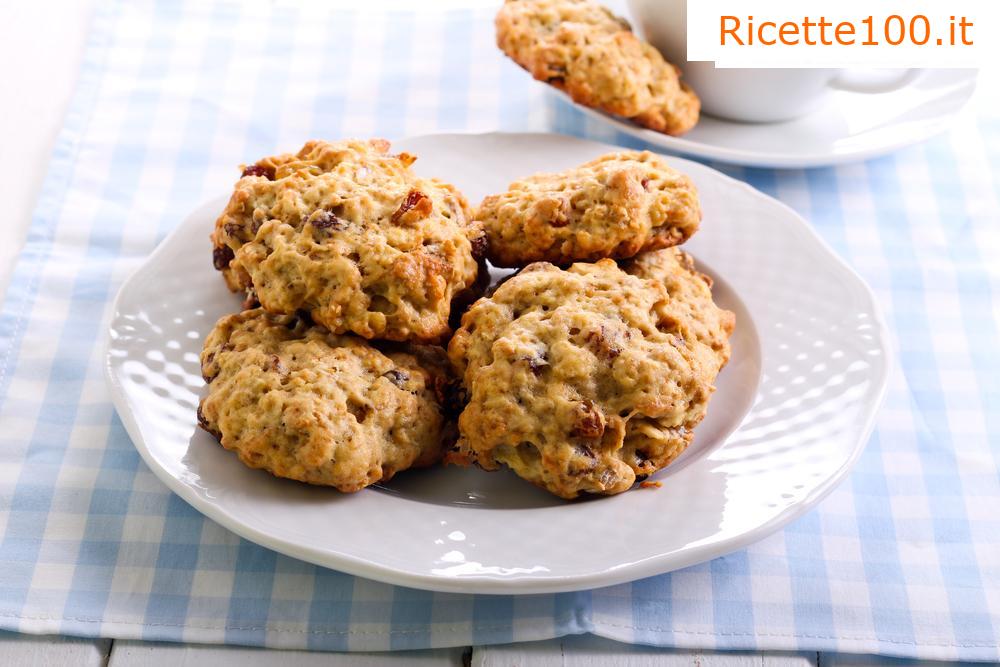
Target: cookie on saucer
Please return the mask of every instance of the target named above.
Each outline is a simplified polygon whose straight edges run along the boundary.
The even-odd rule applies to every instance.
[[[701,103],[693,91],[680,80],[677,69],[665,60],[656,49],[633,34],[627,22],[592,0],[507,0],[495,18],[497,43],[500,49],[535,78],[564,91],[577,103],[624,117],[653,130],[673,135],[683,134],[697,123]]]

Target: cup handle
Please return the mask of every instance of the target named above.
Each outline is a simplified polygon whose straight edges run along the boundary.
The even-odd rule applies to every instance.
[[[921,67],[897,70],[881,70],[881,74],[875,74],[868,70],[849,69],[842,72],[829,83],[830,87],[839,90],[858,93],[875,94],[891,92],[907,86],[915,80],[922,71]]]

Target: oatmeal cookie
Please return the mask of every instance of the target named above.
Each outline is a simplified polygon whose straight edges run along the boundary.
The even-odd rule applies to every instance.
[[[213,234],[213,260],[232,290],[247,290],[268,313],[291,314],[301,309],[335,333],[352,332],[364,337],[404,341],[434,341],[447,334],[451,298],[474,283],[477,275],[477,257],[483,250],[482,233],[470,219],[465,199],[452,185],[416,176],[409,168],[415,158],[407,154],[390,155],[388,141],[310,141],[297,153],[265,158],[245,169],[225,210],[217,220]]]
[[[269,314],[259,308],[221,318],[207,338],[201,356],[202,372],[209,389],[198,410],[199,423],[248,466],[263,469],[277,476],[353,492],[411,467],[431,465],[440,459],[443,448],[453,440],[453,429],[444,416],[442,392],[447,383],[447,360],[442,349],[411,345],[398,351],[381,351],[356,336],[332,334],[303,317]]]
[[[642,253],[631,259],[621,263],[623,270],[632,275],[661,283],[670,295],[669,307],[672,311],[684,338],[696,340],[708,346],[716,353],[719,369],[727,363],[730,355],[729,338],[735,327],[735,314],[714,304],[711,289],[713,282],[711,278],[697,270],[692,257],[678,248],[670,248]]]
[[[628,258],[643,250],[658,249],[682,243],[697,230],[701,219],[701,208],[696,190],[689,177],[671,168],[663,157],[647,151],[624,151],[607,154],[564,172],[537,174],[511,184],[507,192],[486,197],[475,212],[477,221],[482,223],[488,238],[488,254],[490,261],[499,266],[516,266],[543,260],[561,265],[604,258]]]
[[[592,0],[506,0],[495,19],[497,42],[500,49],[535,78],[565,91],[578,103],[625,117],[653,130],[673,135],[683,134],[697,123],[701,103],[692,90],[679,79],[678,70],[664,59],[656,49],[633,34],[628,23]]]
[[[689,333],[663,284],[627,274],[607,258],[594,264],[575,263],[566,271],[547,263],[534,263],[498,287],[492,296],[481,299],[467,312],[449,346],[449,355],[463,380],[470,400],[459,418],[460,437],[455,449],[445,456],[450,463],[475,464],[492,471],[504,464],[526,479],[565,499],[584,493],[615,494],[629,489],[635,481],[669,464],[687,447],[706,410],[719,364],[716,351]]]

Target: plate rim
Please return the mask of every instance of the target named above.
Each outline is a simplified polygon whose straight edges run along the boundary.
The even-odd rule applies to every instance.
[[[795,153],[781,152],[759,153],[743,149],[736,149],[691,140],[684,135],[674,136],[661,133],[630,123],[627,119],[617,117],[609,113],[577,103],[565,92],[538,81],[586,116],[662,150],[674,151],[682,157],[692,157],[746,167],[784,169],[817,168],[854,163],[888,154],[903,148],[921,143],[933,137],[948,131],[979,93],[979,68],[949,68],[948,71],[964,73],[971,85],[971,90],[955,111],[941,117],[931,131],[918,133],[911,138],[901,138],[875,147],[847,151],[840,153]],[[736,124],[740,123],[712,117],[716,120]]]
[[[876,386],[872,401],[861,408],[863,426],[849,456],[839,468],[799,502],[786,508],[770,519],[742,533],[708,544],[692,546],[680,554],[662,554],[583,574],[531,576],[448,575],[406,571],[351,555],[312,548],[269,535],[241,521],[219,506],[210,502],[160,464],[142,436],[124,388],[115,375],[111,347],[114,340],[114,322],[120,311],[120,304],[129,288],[181,232],[183,221],[174,228],[121,284],[114,298],[101,350],[104,375],[116,411],[141,458],[159,480],[201,514],[241,537],[271,550],[323,567],[389,584],[437,592],[499,595],[560,593],[592,589],[623,583],[673,571],[732,553],[766,537],[812,509],[839,485],[854,466],[869,441],[886,394],[895,357],[889,329],[875,294],[861,276],[835,252],[806,219],[785,203],[711,167],[676,156],[668,157],[698,165],[753,196],[764,199],[785,209],[834,264],[854,280],[868,303],[870,313],[878,330],[881,353],[872,366],[872,380]],[[550,132],[494,132],[447,132],[412,136],[398,141],[461,136],[504,136],[545,137],[556,135],[597,145],[616,146],[607,142]],[[191,209],[184,219],[215,203],[221,195],[203,200]]]

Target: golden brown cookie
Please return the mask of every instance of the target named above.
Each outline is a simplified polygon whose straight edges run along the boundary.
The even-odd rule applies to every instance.
[[[541,173],[514,182],[505,193],[486,197],[474,214],[487,233],[489,260],[499,266],[519,266],[535,261],[547,261],[561,265],[604,258],[628,258],[641,251],[662,248],[682,243],[697,230],[701,219],[700,203],[694,186],[688,177],[671,168],[663,157],[647,151],[624,151],[604,155],[577,167],[556,173]]]
[[[675,311],[675,318],[684,338],[696,340],[710,347],[716,353],[720,368],[726,364],[730,355],[729,338],[735,328],[735,315],[731,312],[720,308],[714,303],[711,288],[713,283],[711,278],[697,270],[693,258],[678,248],[671,248],[642,253],[631,259],[621,263],[622,269],[633,276],[661,282],[670,296],[670,309]]]
[[[297,153],[265,158],[246,168],[212,234],[214,262],[232,290],[248,290],[267,312],[290,314],[303,309],[316,321],[336,333],[352,332],[364,337],[404,341],[434,341],[446,335],[452,297],[473,284],[477,275],[477,253],[482,254],[481,230],[470,221],[466,199],[451,185],[416,176],[409,168],[415,158],[407,154],[390,155],[388,141],[309,142]]]
[[[627,22],[592,0],[506,0],[495,19],[498,47],[535,78],[565,91],[578,103],[628,118],[650,129],[674,135],[684,133],[697,123],[701,104],[692,90],[679,79],[677,68],[665,61],[656,49],[633,34]]]
[[[300,317],[269,314],[259,308],[221,318],[207,338],[201,357],[202,371],[209,388],[198,410],[199,423],[250,467],[263,469],[277,476],[353,492],[412,467],[432,465],[441,457],[442,449],[453,441],[453,430],[444,416],[442,391],[448,381],[446,359],[441,349],[415,345],[399,351],[381,351],[359,337],[332,334]]]
[[[675,305],[663,283],[626,274],[610,259],[591,264],[577,263],[565,271],[545,262],[530,265],[472,306],[449,345],[449,356],[463,378],[469,401],[459,419],[460,439],[445,460],[461,464],[476,463],[488,471],[506,465],[520,476],[566,499],[583,493],[614,494],[627,490],[638,479],[666,466],[686,448],[705,412],[720,364],[718,352],[691,335],[693,329],[677,317],[685,310]]]

